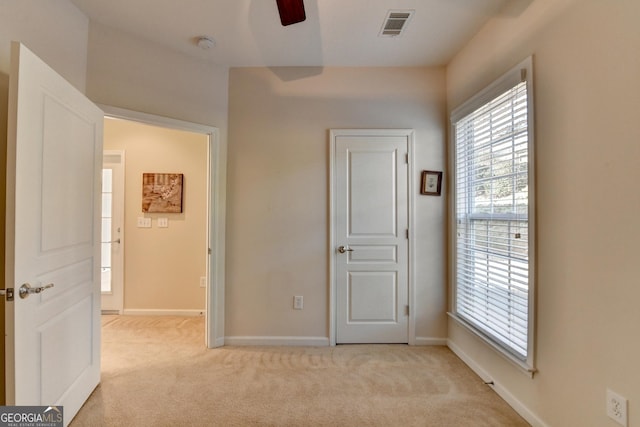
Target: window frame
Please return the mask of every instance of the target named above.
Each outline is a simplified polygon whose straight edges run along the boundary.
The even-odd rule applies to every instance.
[[[532,377],[536,370],[535,366],[536,284],[536,221],[535,156],[534,113],[533,58],[529,56],[450,113],[450,160],[452,181],[449,217],[451,245],[450,250],[451,303],[449,316],[478,337],[501,355]],[[528,167],[527,175],[528,185],[528,211],[527,215],[528,227],[528,265],[527,324],[527,353],[524,358],[518,357],[513,351],[493,337],[459,315],[457,311],[458,286],[457,277],[458,266],[457,205],[457,156],[456,123],[502,94],[523,82],[526,82],[527,94],[527,129],[528,139],[527,143]],[[497,214],[492,219],[499,219]]]

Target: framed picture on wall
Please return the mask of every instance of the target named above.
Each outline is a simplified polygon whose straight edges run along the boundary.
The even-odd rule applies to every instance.
[[[422,171],[421,184],[421,194],[426,195],[441,195],[442,177],[442,171],[428,171],[424,170],[426,171]]]
[[[142,212],[155,213],[181,213],[183,210],[183,174],[173,173],[143,173],[142,192]]]

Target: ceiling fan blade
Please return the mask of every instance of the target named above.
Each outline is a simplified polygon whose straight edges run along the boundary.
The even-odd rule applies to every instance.
[[[303,0],[276,0],[282,25],[286,26],[304,21],[306,20],[306,17]]]

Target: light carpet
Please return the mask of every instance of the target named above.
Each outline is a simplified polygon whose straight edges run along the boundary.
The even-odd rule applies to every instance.
[[[529,426],[526,422],[446,347],[417,347],[402,345],[342,345],[334,347],[225,347],[207,350],[204,346],[204,318],[121,316],[103,316],[102,381],[72,422],[72,426],[467,426]]]

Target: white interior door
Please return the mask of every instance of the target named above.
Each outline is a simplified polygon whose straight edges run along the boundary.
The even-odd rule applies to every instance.
[[[123,308],[124,248],[124,151],[105,151],[103,158],[102,183],[101,264],[101,307],[103,313],[113,313],[122,314]]]
[[[336,295],[336,343],[408,343],[408,160],[408,139],[406,135],[393,135],[388,132],[362,131],[363,134],[334,135],[332,142],[334,146],[333,209],[335,291]]]
[[[7,405],[42,405],[63,406],[66,426],[100,381],[100,206],[103,112],[20,43],[13,43],[11,61],[7,164],[7,221],[6,284],[14,287],[15,300],[6,302],[7,385]],[[33,291],[23,299],[18,293],[28,285]]]

